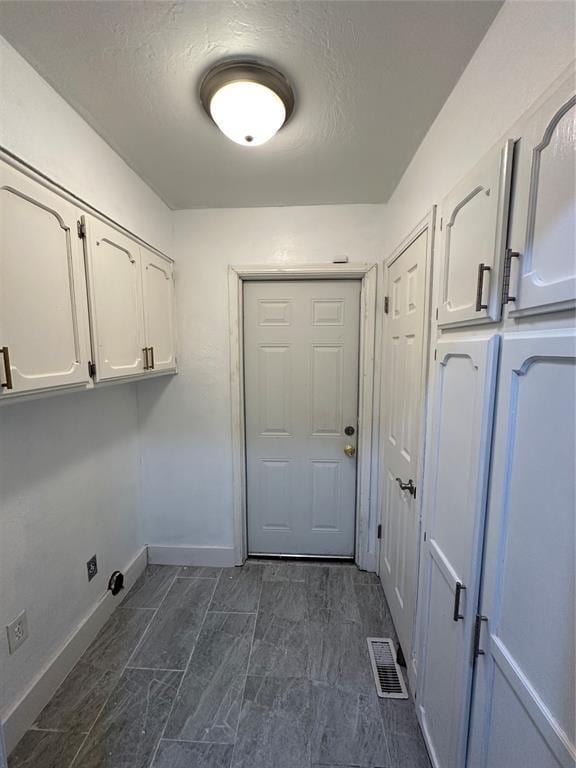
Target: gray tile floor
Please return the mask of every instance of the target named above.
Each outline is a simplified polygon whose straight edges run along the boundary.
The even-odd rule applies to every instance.
[[[250,562],[241,568],[224,569],[193,567],[149,566],[9,758],[9,768],[428,768],[430,766],[411,701],[379,700],[375,693],[365,637],[395,635],[391,620],[377,576],[359,571],[354,565]]]

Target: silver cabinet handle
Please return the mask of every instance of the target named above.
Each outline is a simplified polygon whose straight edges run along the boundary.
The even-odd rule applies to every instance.
[[[154,351],[154,349],[152,345],[150,348],[149,346],[150,354],[150,360],[151,358],[150,368],[153,369],[155,368]]]
[[[0,352],[2,353],[4,363],[4,367],[6,382],[1,384],[2,388],[9,390],[13,390],[13,385],[9,353],[9,348],[5,346],[0,348]]]
[[[478,264],[477,290],[476,299],[476,304],[475,309],[477,312],[488,308],[488,305],[482,303],[483,296],[484,280],[484,276],[485,272],[489,272],[492,268],[482,263]]]
[[[143,357],[143,369],[145,370],[149,370],[148,353],[148,347],[144,347],[143,349],[142,347]]]

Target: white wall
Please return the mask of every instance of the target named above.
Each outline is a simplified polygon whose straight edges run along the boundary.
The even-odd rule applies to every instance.
[[[175,213],[176,298],[178,313],[179,354],[179,375],[171,380],[158,380],[139,387],[143,481],[143,505],[145,533],[148,544],[167,545],[233,547],[232,486],[227,265],[319,263],[330,262],[338,255],[347,255],[351,261],[373,262],[381,258],[380,206],[360,205],[187,211]]]
[[[5,717],[105,591],[111,570],[125,567],[144,544],[138,511],[139,489],[139,455],[135,386],[122,385],[98,391],[66,394],[24,403],[11,403],[0,407],[0,692],[0,718]],[[0,143],[160,248],[171,249],[171,212],[121,160],[9,45],[0,38]],[[9,656],[3,627],[23,609],[27,610],[30,638],[13,656]],[[86,580],[86,560],[96,552],[100,573],[90,584]]]
[[[438,203],[465,174],[517,120],[574,59],[575,26],[574,21],[575,7],[572,2],[531,2],[512,0],[505,3],[422,143],[383,212],[384,253],[390,254],[434,204]]]

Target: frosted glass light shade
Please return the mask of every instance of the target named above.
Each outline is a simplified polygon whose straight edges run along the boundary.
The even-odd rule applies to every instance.
[[[199,89],[199,99],[205,111],[226,137],[243,146],[259,146],[271,139],[286,123],[292,115],[295,104],[294,93],[290,83],[283,73],[271,65],[261,61],[241,59],[228,59],[215,64],[202,78]]]
[[[270,140],[282,126],[286,119],[286,108],[281,98],[272,90],[261,83],[245,81],[235,81],[224,85],[215,93],[210,102],[210,113],[214,121],[225,135],[234,142],[246,146],[259,146]]]

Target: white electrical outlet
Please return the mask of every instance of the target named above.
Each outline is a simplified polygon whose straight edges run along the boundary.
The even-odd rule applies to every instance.
[[[6,627],[8,639],[9,653],[12,654],[23,644],[28,637],[28,628],[26,612],[25,610]]]

